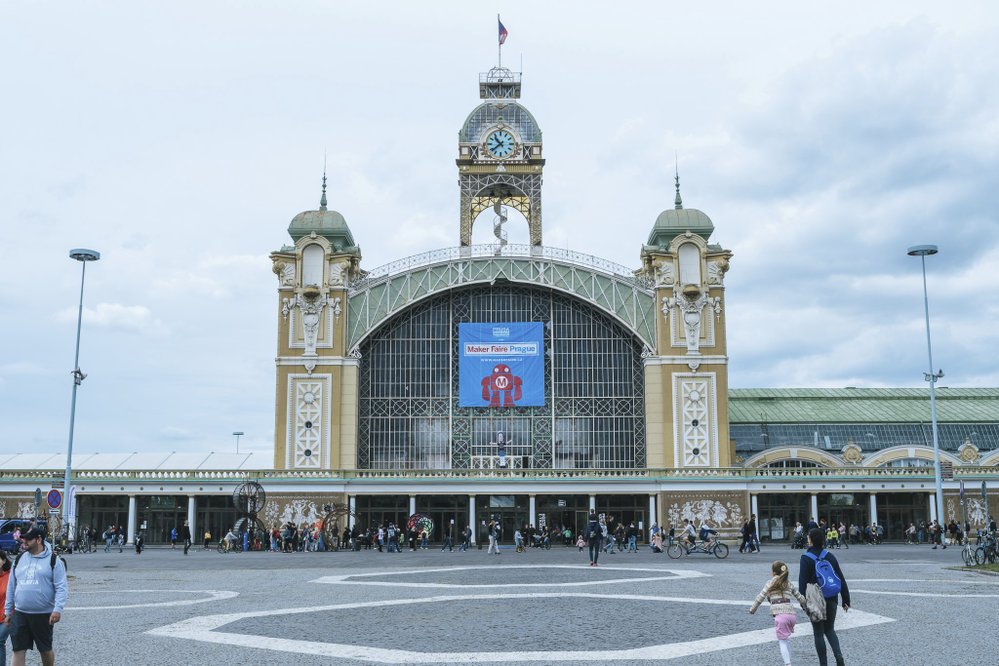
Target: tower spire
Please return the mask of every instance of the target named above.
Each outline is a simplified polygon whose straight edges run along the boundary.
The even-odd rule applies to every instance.
[[[676,192],[675,199],[675,209],[683,209],[682,202],[680,192],[680,187],[678,171],[678,161],[675,157],[675,188]]]
[[[320,210],[324,211],[327,210],[326,183],[327,179],[326,172],[326,157],[324,153],[324,167],[322,181],[322,191],[320,203]]]

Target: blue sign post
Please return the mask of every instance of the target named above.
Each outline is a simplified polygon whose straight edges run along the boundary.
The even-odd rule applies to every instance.
[[[464,407],[502,408],[520,406],[544,406],[544,325],[536,322],[513,322],[509,323],[459,323],[459,406]]]

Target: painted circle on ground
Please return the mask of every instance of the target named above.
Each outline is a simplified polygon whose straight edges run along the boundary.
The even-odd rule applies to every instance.
[[[705,639],[614,650],[567,651],[563,650],[530,651],[436,652],[386,648],[217,631],[228,624],[246,619],[311,614],[372,608],[475,601],[491,602],[530,599],[577,599],[642,601],[660,604],[671,603],[735,606],[745,608],[747,601],[682,597],[547,591],[516,594],[447,595],[416,599],[395,599],[349,603],[312,607],[296,607],[195,617],[147,631],[151,635],[296,654],[307,654],[333,659],[350,659],[381,663],[423,663],[427,664],[507,662],[566,662],[654,660],[661,661],[773,642],[775,638],[773,627],[720,635]],[[896,621],[894,619],[862,611],[852,611],[837,622],[838,631]],[[800,636],[811,635],[811,624],[803,623],[796,632]]]
[[[240,593],[233,591],[199,590],[155,589],[136,589],[134,590],[112,590],[116,596],[132,594],[183,594],[206,595],[202,598],[186,599],[157,602],[130,604],[121,604],[98,606],[70,606],[65,609],[75,611],[98,610],[110,610],[140,608],[185,606],[206,603],[219,600],[235,598]],[[103,590],[75,590],[72,595],[108,593]]]
[[[429,589],[535,588],[574,587],[636,583],[655,581],[681,580],[706,577],[711,575],[700,571],[651,568],[599,566],[595,569],[587,565],[509,565],[495,566],[479,565],[384,571],[368,573],[325,576],[314,580],[313,583],[402,587]],[[624,577],[620,576],[596,579],[588,576],[585,580],[548,582],[540,583],[506,581],[499,583],[449,583],[423,580],[412,582],[408,581],[362,580],[366,578],[393,576],[424,575],[438,573],[453,573],[465,571],[484,570],[501,574],[521,570],[537,571],[544,569],[596,572],[633,572],[639,575]],[[651,573],[656,575],[641,575]]]

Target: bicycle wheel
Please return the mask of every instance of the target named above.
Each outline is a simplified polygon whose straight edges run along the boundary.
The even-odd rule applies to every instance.
[[[680,558],[684,553],[685,555],[685,550],[678,544],[671,544],[667,549],[667,555],[672,559],[676,559]]]
[[[726,544],[722,543],[716,543],[713,549],[713,553],[718,559],[722,559],[727,558],[729,552],[729,548]]]
[[[975,559],[974,552],[968,545],[962,549],[962,558],[966,566],[971,566],[975,564]]]
[[[975,551],[975,564],[980,565],[984,564],[986,561],[986,550],[984,546],[979,546]]]

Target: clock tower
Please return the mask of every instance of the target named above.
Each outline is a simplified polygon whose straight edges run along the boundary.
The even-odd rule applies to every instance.
[[[540,246],[542,242],[541,209],[541,192],[543,164],[541,131],[531,113],[518,102],[521,92],[521,75],[503,67],[495,67],[480,76],[479,91],[482,103],[469,114],[459,134],[459,152],[457,160],[460,190],[460,246],[470,246],[473,224],[480,213],[494,207],[500,217],[494,228],[499,244],[505,244],[506,235],[500,224],[506,219],[501,207],[508,206],[520,212],[528,221],[531,246]]]

